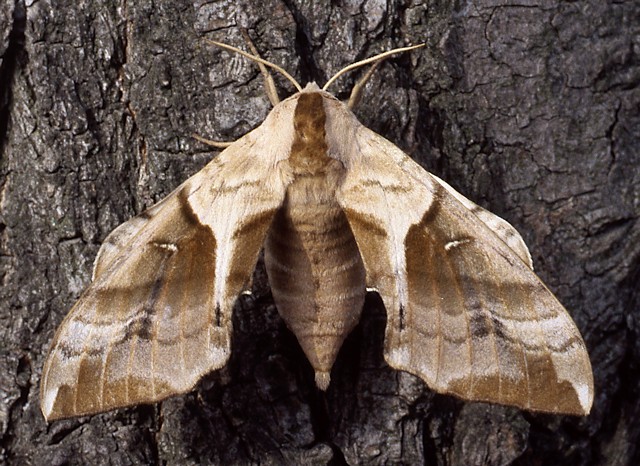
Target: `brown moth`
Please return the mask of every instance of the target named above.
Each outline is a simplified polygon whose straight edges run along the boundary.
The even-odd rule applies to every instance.
[[[588,414],[593,401],[593,376],[582,337],[566,310],[533,272],[531,258],[522,238],[510,224],[467,199],[442,180],[424,170],[392,143],[360,124],[348,107],[325,90],[342,72],[411,48],[395,50],[347,67],[320,89],[314,82],[302,89],[285,71],[257,57],[217,43],[285,73],[300,91],[279,104],[272,84],[267,87],[275,106],[261,125],[226,148],[214,160],[150,209],[118,227],[107,237],[96,258],[92,282],[59,327],[44,367],[40,392],[42,412],[47,420],[94,413],[140,403],[150,403],[192,390],[202,375],[225,365],[230,356],[231,312],[237,297],[247,287],[262,246],[265,250],[265,263],[276,306],[315,369],[317,386],[324,391],[329,385],[331,368],[343,341],[359,320],[367,287],[376,288],[387,310],[384,356],[389,365],[416,375],[437,392],[553,413]],[[353,89],[356,96],[365,80]]]

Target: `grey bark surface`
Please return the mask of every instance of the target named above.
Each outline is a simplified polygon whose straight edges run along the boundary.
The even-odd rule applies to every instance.
[[[285,0],[195,2],[137,1],[1,0],[0,13],[0,464],[62,465],[89,464],[225,464],[640,465],[640,337],[640,5],[636,0],[404,1],[359,0],[336,2]],[[595,373],[596,397],[592,414],[585,418],[542,415],[434,394],[416,377],[388,368],[382,355],[385,314],[380,298],[369,294],[360,324],[344,344],[333,371],[327,394],[316,391],[312,371],[296,341],[276,312],[261,263],[255,273],[253,297],[240,297],[234,313],[233,355],[227,367],[206,377],[194,392],[158,404],[46,424],[39,410],[38,391],[44,357],[56,327],[89,282],[92,262],[103,239],[114,227],[152,205],[216,155],[193,139],[191,133],[218,140],[233,140],[259,124],[271,108],[256,67],[243,58],[206,46],[204,36],[244,47],[238,27],[246,27],[265,58],[282,66],[301,81],[323,81],[347,64],[397,46],[426,42],[426,48],[388,61],[373,77],[356,112],[363,123],[387,138],[468,197],[510,221],[522,233],[532,253],[537,272],[570,311],[587,343]],[[345,99],[359,73],[351,73],[331,90]],[[291,86],[277,75],[281,98],[293,92]]]

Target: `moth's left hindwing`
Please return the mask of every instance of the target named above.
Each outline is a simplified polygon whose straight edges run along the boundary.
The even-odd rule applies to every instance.
[[[41,390],[41,408],[47,420],[100,412],[119,407],[156,401],[191,390],[203,375],[226,364],[230,353],[231,311],[237,296],[249,279],[272,218],[283,200],[286,187],[276,168],[277,161],[287,155],[280,147],[269,145],[263,133],[278,125],[277,115],[267,118],[261,127],[236,142],[162,201],[144,213],[120,226],[107,237],[96,259],[93,281],[59,327],[43,370]],[[288,134],[285,126],[280,135],[286,140]]]

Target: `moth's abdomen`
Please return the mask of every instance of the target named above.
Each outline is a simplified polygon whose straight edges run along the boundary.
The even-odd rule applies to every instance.
[[[284,203],[275,217],[265,243],[265,262],[275,303],[282,317],[295,335],[315,371],[316,384],[323,390],[329,386],[331,368],[343,341],[359,320],[365,295],[365,270],[356,242],[345,215],[335,199],[336,182],[344,175],[345,168],[342,163],[328,156],[325,129],[326,118],[323,96],[315,92],[302,93],[298,97],[293,119],[294,139],[287,164],[293,180],[288,187]]]
[[[326,389],[329,383],[331,368],[343,341],[359,321],[365,294],[365,271],[356,242],[345,215],[333,198],[318,201],[318,197],[312,194],[315,190],[312,183],[295,183],[290,189],[284,206],[276,215],[265,244],[265,262],[275,303],[282,317],[295,335],[316,373],[316,382],[319,388]]]

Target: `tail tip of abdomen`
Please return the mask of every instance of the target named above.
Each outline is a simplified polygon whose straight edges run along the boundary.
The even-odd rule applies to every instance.
[[[316,371],[315,374],[315,382],[318,388],[323,391],[326,391],[330,383],[330,372],[322,371]]]

